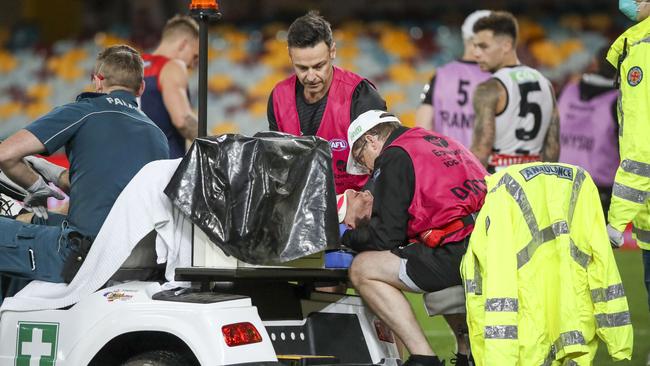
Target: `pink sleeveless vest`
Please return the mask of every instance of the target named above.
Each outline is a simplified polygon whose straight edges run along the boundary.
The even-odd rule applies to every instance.
[[[567,85],[558,101],[558,107],[560,114],[560,154],[559,161],[584,167],[591,175],[596,185],[600,187],[612,187],[619,162],[619,157],[617,141],[616,124],[612,115],[612,105],[618,96],[618,91],[614,90],[601,94],[589,100],[584,101],[580,99],[579,84],[575,82]]]
[[[442,228],[453,221],[461,219],[477,211],[482,207],[486,191],[485,177],[489,174],[469,150],[453,139],[421,128],[413,128],[404,133],[392,142],[387,148],[398,147],[407,152],[412,161],[415,173],[415,189],[414,196],[408,211],[410,216],[407,234],[410,239],[416,238],[418,234],[427,230]],[[445,242],[451,242],[460,240],[470,234],[473,226],[464,228],[446,238]]]
[[[316,136],[328,140],[332,151],[332,164],[337,194],[341,194],[347,189],[361,190],[367,180],[367,176],[350,175],[346,171],[347,160],[350,149],[347,142],[347,130],[350,124],[350,111],[353,93],[360,82],[365,79],[355,74],[334,66],[333,79],[327,97],[327,104]],[[295,90],[297,79],[294,75],[275,85],[273,92],[273,105],[275,117],[279,131],[301,136],[299,116],[297,110]]]

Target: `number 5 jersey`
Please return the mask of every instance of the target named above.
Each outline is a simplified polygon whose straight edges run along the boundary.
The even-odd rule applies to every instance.
[[[551,83],[539,71],[524,65],[517,65],[502,68],[494,73],[493,77],[501,83],[506,90],[507,96],[505,109],[496,115],[495,122],[496,131],[492,154],[488,164],[496,170],[509,165],[541,160],[539,156],[544,145],[545,137],[549,127],[553,110],[553,91]]]

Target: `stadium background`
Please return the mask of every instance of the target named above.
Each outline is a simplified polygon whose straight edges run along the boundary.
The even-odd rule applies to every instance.
[[[631,25],[618,11],[618,1],[588,0],[502,0],[488,1],[348,0],[220,0],[223,19],[211,28],[209,44],[209,76],[208,129],[210,134],[233,133],[251,134],[267,128],[266,117],[267,98],[273,86],[291,72],[286,49],[286,30],[293,19],[311,9],[318,9],[333,25],[337,47],[336,65],[361,74],[373,81],[393,112],[398,113],[405,124],[412,125],[423,84],[429,80],[436,67],[461,55],[462,47],[459,27],[465,15],[478,8],[510,10],[520,21],[519,55],[522,62],[540,69],[553,83],[558,93],[566,82],[584,70],[594,53]],[[4,3],[0,18],[0,139],[6,137],[56,106],[72,101],[79,92],[91,89],[89,79],[95,56],[101,48],[114,43],[128,43],[143,51],[151,50],[158,42],[160,31],[166,19],[178,12],[186,13],[189,0],[24,0]],[[640,253],[627,237],[626,249],[616,253],[632,314],[635,336],[634,361],[620,364],[643,365],[650,350],[650,317],[646,304]],[[418,296],[410,296],[433,347],[447,359],[453,351],[453,340],[441,317],[427,318]],[[601,345],[595,365],[612,365]],[[192,101],[196,104],[197,78],[194,73],[190,87]]]

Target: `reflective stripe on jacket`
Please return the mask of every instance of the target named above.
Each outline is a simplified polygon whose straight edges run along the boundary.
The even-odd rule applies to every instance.
[[[581,168],[565,164],[533,163],[509,167],[486,178],[488,191],[484,205],[477,218],[468,249],[460,268],[466,290],[469,333],[476,365],[558,365],[562,364],[591,365],[598,343],[597,336],[606,343],[610,355],[617,360],[631,358],[633,337],[627,301],[609,241],[597,189],[590,176]]]

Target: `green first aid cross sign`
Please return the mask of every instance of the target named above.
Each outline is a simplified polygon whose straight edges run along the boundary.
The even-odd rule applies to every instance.
[[[16,350],[15,366],[54,366],[56,360],[59,323],[18,322],[18,330]]]

